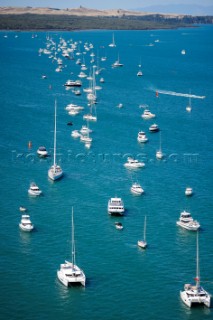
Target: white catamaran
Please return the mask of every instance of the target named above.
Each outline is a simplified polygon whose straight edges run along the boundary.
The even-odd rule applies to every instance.
[[[75,251],[75,247],[74,228],[73,207],[72,210],[72,262],[66,261],[65,259],[65,263],[60,265],[60,270],[57,271],[57,275],[59,280],[67,287],[71,285],[78,284],[85,286],[86,278],[86,277],[82,269],[80,269],[76,264]]]
[[[199,251],[198,230],[197,232],[197,243],[196,262],[196,277],[195,279],[196,283],[195,285],[187,284],[184,285],[184,290],[180,292],[180,296],[182,300],[187,306],[191,308],[193,305],[198,304],[203,304],[208,307],[210,307],[211,301],[211,296],[208,292],[204,290],[204,288],[200,286],[200,279],[199,260]]]

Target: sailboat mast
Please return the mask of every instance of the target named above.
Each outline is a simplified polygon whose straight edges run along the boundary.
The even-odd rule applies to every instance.
[[[146,217],[145,215],[144,224],[144,243],[146,240]]]
[[[75,247],[74,232],[74,223],[73,210],[73,206],[72,209],[72,264],[74,267],[75,263]]]
[[[55,99],[55,118],[54,133],[54,167],[55,169],[56,161],[56,117],[57,103]]]
[[[196,258],[196,287],[198,288],[200,285],[200,277],[199,262],[199,233],[197,230],[197,243]]]

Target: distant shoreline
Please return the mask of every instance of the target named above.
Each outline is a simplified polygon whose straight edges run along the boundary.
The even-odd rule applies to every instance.
[[[0,30],[15,30],[19,31],[26,30],[40,31],[49,30],[67,31],[86,30],[140,30],[173,29],[184,27],[192,27],[196,24],[213,24],[213,17],[183,15],[152,13],[133,11],[129,11],[120,9],[106,10],[101,10],[89,9],[81,7],[76,9],[68,9],[38,8],[26,7],[22,8],[14,7],[0,7]]]

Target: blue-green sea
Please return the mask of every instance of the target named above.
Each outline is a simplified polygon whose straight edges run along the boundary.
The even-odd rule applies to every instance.
[[[175,224],[183,210],[188,210],[201,225],[199,236],[201,285],[213,295],[213,203],[212,198],[213,156],[213,27],[201,25],[193,28],[169,30],[129,31],[114,31],[116,48],[108,47],[112,40],[113,31],[39,32],[13,32],[1,31],[0,36],[0,84],[1,132],[0,136],[1,164],[1,210],[0,319],[53,320],[118,320],[184,320],[213,319],[212,310],[202,306],[189,309],[181,301],[179,293],[185,283],[193,283],[196,273],[196,233],[182,229]],[[87,97],[83,89],[88,87],[88,80],[83,78],[82,94],[78,96],[63,86],[68,79],[79,79],[80,66],[76,64],[77,59],[83,57],[89,73],[93,65],[100,66],[101,74],[96,76],[96,83],[103,88],[97,91],[97,122],[90,122],[93,141],[90,149],[86,149],[83,143],[71,137],[71,131],[80,129],[85,122],[82,115],[89,112]],[[83,269],[87,277],[86,286],[66,288],[56,279],[59,265],[71,257],[71,216],[72,206],[74,210],[77,265]],[[47,172],[53,161],[54,104],[57,100],[57,159],[64,172],[64,177],[59,181],[53,183],[48,178]],[[108,199],[117,196],[123,198],[126,210],[123,217],[112,217],[107,212]],[[22,205],[27,208],[35,228],[32,233],[25,233],[19,229],[21,214],[18,208]],[[145,162],[145,167],[136,171],[125,169],[124,164],[129,155]],[[160,133],[150,133],[148,129],[153,122],[160,126],[162,149],[165,155],[163,161],[156,160],[155,154],[160,142]],[[73,60],[63,57],[59,45],[64,39],[69,47],[76,43]],[[74,117],[70,116],[64,108],[71,103],[84,106],[84,111]],[[144,216],[147,216],[147,250],[141,250],[136,242],[143,237]],[[28,195],[29,184],[34,181],[44,193],[36,198]],[[134,196],[129,190],[135,180],[141,184],[145,192],[140,196]],[[46,159],[39,159],[35,151],[44,144],[51,156]],[[143,120],[141,114],[146,106],[157,116],[150,120]],[[145,131],[149,140],[146,144],[137,143],[138,131]],[[45,54],[42,50],[48,46],[50,38],[56,47],[50,54]],[[61,57],[63,61],[62,72],[56,72],[57,63],[54,57]],[[187,198],[184,193],[186,186],[193,187],[194,195]],[[124,67],[116,68],[110,67],[118,57]],[[124,228],[121,232],[115,228],[115,221],[121,221]],[[137,77],[139,62],[143,73],[143,77]],[[93,49],[86,51],[84,47],[85,43],[93,45]],[[191,112],[186,111],[189,100],[191,94]],[[91,51],[96,55],[91,63]],[[106,80],[103,84],[99,82],[101,76]],[[72,126],[66,125],[70,121],[74,122]],[[101,61],[103,56],[107,57],[106,61]],[[117,107],[120,102],[124,108]]]

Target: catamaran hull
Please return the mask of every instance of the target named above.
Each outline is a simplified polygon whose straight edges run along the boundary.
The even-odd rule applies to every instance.
[[[203,304],[208,307],[210,308],[211,300],[210,295],[208,295],[203,297],[199,296],[195,296],[191,298],[190,299],[185,291],[180,291],[180,296],[182,300],[187,306],[191,308],[194,304]]]
[[[76,278],[74,276],[71,280],[66,278],[63,273],[60,272],[62,271],[57,271],[57,276],[60,282],[67,287],[74,285],[80,285],[85,286],[85,277],[80,277]]]

